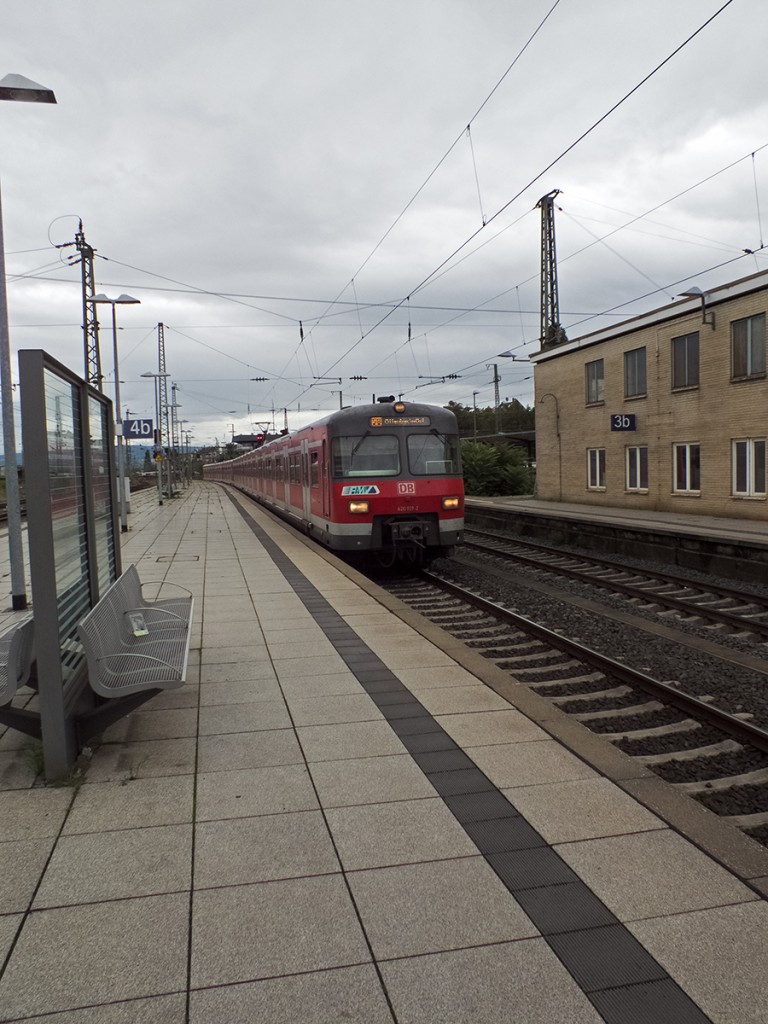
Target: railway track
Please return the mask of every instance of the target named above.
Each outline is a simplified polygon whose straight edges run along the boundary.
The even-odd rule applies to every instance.
[[[517,563],[535,571],[557,575],[617,594],[647,607],[655,607],[691,620],[698,620],[748,637],[758,644],[768,641],[768,598],[711,581],[701,582],[678,574],[646,568],[639,569],[595,556],[569,553],[546,545],[530,543],[475,529],[468,529],[464,547],[489,557]]]
[[[711,695],[691,695],[672,682],[659,680],[649,673],[611,657],[481,595],[476,586],[471,589],[429,571],[416,576],[378,582],[396,596],[541,695],[670,782],[765,845],[768,845],[768,729],[755,724],[748,714],[726,711],[714,705]]]

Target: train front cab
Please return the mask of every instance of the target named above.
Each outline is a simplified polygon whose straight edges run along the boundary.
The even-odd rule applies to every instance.
[[[449,552],[463,537],[463,486],[456,419],[449,411],[430,406],[394,403],[347,410],[350,415],[338,414],[329,425],[331,511],[328,544],[336,550],[362,554],[375,552],[384,565],[399,562],[423,564]]]

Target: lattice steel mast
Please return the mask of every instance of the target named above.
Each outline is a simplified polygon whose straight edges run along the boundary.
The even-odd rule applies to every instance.
[[[559,317],[559,308],[554,214],[554,200],[561,190],[555,189],[540,199],[536,206],[541,209],[541,265],[540,288],[540,347],[545,348],[557,344],[564,339]]]
[[[99,338],[99,328],[95,303],[90,301],[96,293],[94,269],[94,250],[86,241],[81,220],[75,238],[75,245],[80,255],[82,290],[85,379],[99,391],[103,391],[103,377],[101,369]]]

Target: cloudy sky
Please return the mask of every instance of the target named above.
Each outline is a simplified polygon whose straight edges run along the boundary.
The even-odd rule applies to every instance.
[[[153,416],[152,383],[139,375],[157,368],[157,323],[165,324],[166,361],[194,444],[213,443],[272,420],[296,426],[340,405],[369,400],[373,392],[432,402],[493,403],[492,363],[499,363],[502,397],[532,403],[532,367],[523,360],[539,347],[539,197],[559,188],[557,219],[561,320],[571,338],[666,303],[692,284],[705,288],[766,269],[766,253],[743,254],[761,247],[768,224],[768,97],[764,84],[765,0],[344,0],[176,0],[1,0],[0,74],[19,73],[55,90],[57,106],[0,103],[0,159],[12,349],[43,348],[79,373],[84,371],[79,267],[67,265],[79,218],[94,249],[97,289],[111,296],[130,292],[142,305],[118,309],[122,403],[136,416]],[[110,314],[102,307],[101,352],[108,394],[114,393]]]

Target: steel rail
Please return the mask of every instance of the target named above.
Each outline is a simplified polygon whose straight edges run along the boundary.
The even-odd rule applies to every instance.
[[[667,684],[629,667],[525,617],[439,576],[430,570],[423,570],[421,576],[442,590],[452,594],[469,604],[567,654],[580,660],[622,683],[642,689],[663,701],[709,725],[721,730],[740,742],[768,754],[768,731],[718,709]]]
[[[768,639],[768,623],[745,618],[730,610],[713,608],[670,595],[660,594],[637,585],[593,576],[588,571],[550,564],[538,558],[485,545],[465,538],[464,547],[502,556],[534,568],[543,570],[634,598],[640,598],[673,610],[728,626],[740,632],[749,632]],[[697,591],[704,596],[711,594],[717,597],[736,600],[762,608],[767,615],[768,608],[762,598],[716,586],[708,588],[689,580],[655,572],[637,569],[590,556],[583,556],[541,547],[548,554],[571,559],[598,566]],[[524,543],[490,534],[481,534],[506,543],[513,544]]]

